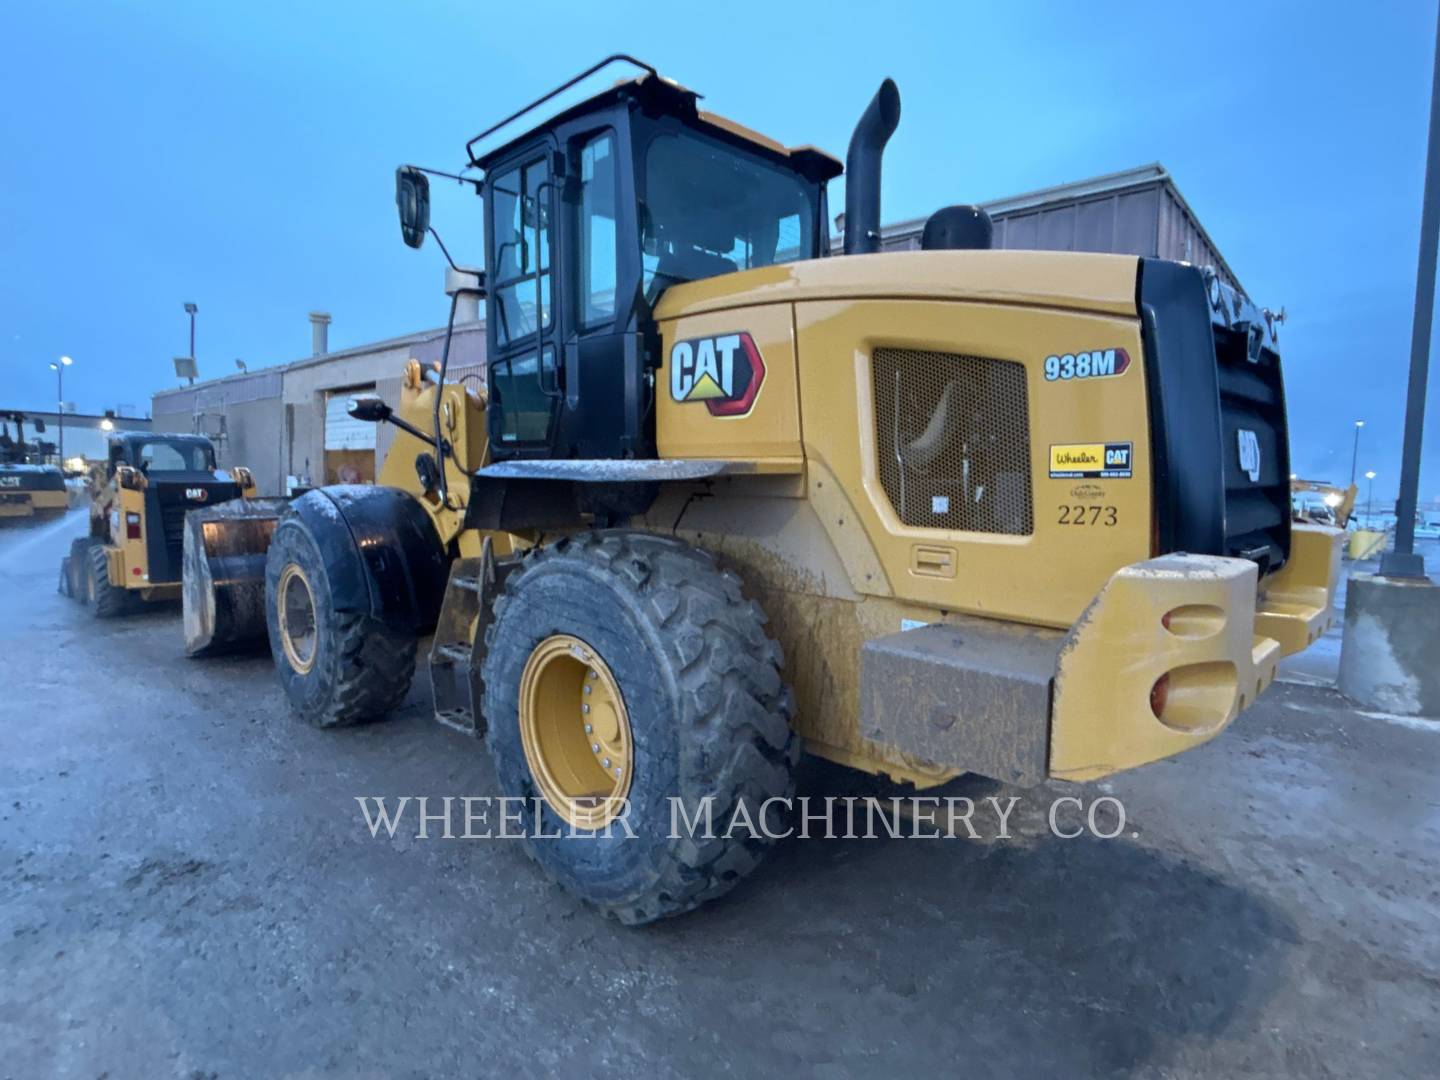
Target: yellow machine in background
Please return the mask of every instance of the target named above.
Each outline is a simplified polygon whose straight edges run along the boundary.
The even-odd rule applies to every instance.
[[[49,519],[61,516],[69,509],[63,473],[56,466],[44,464],[38,443],[27,443],[24,428],[26,416],[18,412],[0,414],[0,521],[20,519]],[[45,431],[44,421],[37,418],[34,422],[35,433],[39,434]],[[4,428],[7,421],[13,424],[14,435]]]
[[[182,550],[186,510],[255,495],[255,483],[248,470],[239,467],[223,472],[217,470],[213,445],[204,436],[139,432],[114,432],[107,438],[108,456],[106,464],[93,466],[86,482],[90,498],[88,535],[76,539],[61,566],[60,591],[89,606],[97,617],[110,617],[133,611],[140,602],[174,600],[180,596]]]
[[[1313,481],[1295,478],[1291,482],[1291,497],[1294,520],[1335,527],[1345,529],[1354,510],[1359,489],[1353,483],[1345,489],[1322,481]]]
[[[491,127],[467,146],[486,209],[486,267],[471,288],[486,297],[486,393],[410,364],[398,404],[358,398],[350,414],[399,429],[376,487],[325,487],[294,500],[267,538],[264,609],[276,669],[296,714],[327,728],[380,717],[403,701],[426,634],[436,719],[487,739],[502,793],[521,800],[530,854],[564,886],[627,923],[683,912],[731,888],[771,845],[763,830],[722,831],[738,812],[755,822],[791,794],[799,749],[927,788],[969,771],[1020,785],[1100,777],[1194,747],[1219,733],[1271,683],[1280,657],[1303,648],[1330,625],[1340,532],[1291,521],[1283,379],[1272,322],[1246,298],[1194,267],[1131,256],[991,251],[984,211],[950,206],[929,220],[920,252],[878,253],[880,152],[900,118],[898,92],[887,79],[857,126],[847,161],[846,255],[830,257],[826,185],[842,167],[814,148],[787,148],[698,107],[695,95],[628,57],[613,57],[534,103],[536,109],[612,61],[643,71],[502,140]],[[430,227],[425,171],[406,166],[396,176],[403,239],[418,248]],[[708,806],[720,834],[674,835],[674,807],[691,821]]]

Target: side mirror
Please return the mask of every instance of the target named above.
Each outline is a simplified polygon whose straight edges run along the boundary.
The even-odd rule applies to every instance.
[[[42,418],[33,418],[32,425],[33,430],[37,433],[44,433],[46,430],[46,425]]]
[[[396,170],[396,200],[404,244],[412,248],[420,249],[429,228],[429,179],[415,167],[401,166]]]
[[[347,412],[351,417],[364,422],[380,423],[389,419],[393,411],[380,397],[368,396],[349,399],[347,406]]]

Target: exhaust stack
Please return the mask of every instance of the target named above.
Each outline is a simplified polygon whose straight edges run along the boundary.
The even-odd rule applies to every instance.
[[[309,315],[312,332],[312,356],[320,356],[328,353],[328,326],[332,320],[330,314],[325,312],[313,311]]]
[[[887,78],[882,83],[855,127],[847,152],[845,175],[846,187],[844,254],[874,253],[880,250],[880,221],[881,163],[884,147],[895,130],[900,119],[900,99],[898,89],[893,80]]]

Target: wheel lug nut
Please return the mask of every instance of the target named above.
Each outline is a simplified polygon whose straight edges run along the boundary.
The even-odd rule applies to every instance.
[[[611,767],[611,761],[609,758],[605,758],[603,762],[603,766],[607,769]]]
[[[590,710],[590,706],[587,704],[582,704],[582,713],[588,713]]]
[[[593,733],[593,725],[588,723],[584,725],[584,729],[585,733],[589,734]]]
[[[588,695],[592,693],[592,686],[586,685],[583,689],[584,694]]]
[[[600,750],[598,743],[592,743],[592,752],[599,754]]]

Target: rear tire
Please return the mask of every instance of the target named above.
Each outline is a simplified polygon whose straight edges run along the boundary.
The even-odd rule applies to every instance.
[[[92,537],[76,537],[72,542],[69,555],[62,560],[60,592],[78,603],[85,603],[87,599],[87,577],[89,572],[88,551],[95,542]]]
[[[97,618],[110,618],[125,614],[132,608],[130,598],[126,591],[110,583],[108,571],[107,548],[97,543],[92,543],[86,553],[87,583],[86,599]]]
[[[377,720],[399,706],[409,691],[416,664],[416,636],[389,626],[366,614],[335,611],[324,559],[315,540],[298,518],[286,518],[277,526],[267,554],[265,600],[267,630],[275,666],[294,713],[320,729]]]
[[[527,852],[564,888],[627,924],[640,924],[685,912],[727,892],[755,867],[774,841],[742,826],[724,836],[740,805],[758,827],[766,799],[791,797],[799,743],[790,726],[791,696],[781,677],[782,650],[764,631],[765,616],[757,604],[743,597],[738,577],[720,569],[710,555],[673,538],[609,530],[566,538],[527,557],[508,577],[486,637],[483,679],[489,743],[503,795],[519,798]],[[618,684],[629,754],[626,786],[628,834],[616,819],[607,829],[576,828],[574,813],[559,814],[546,792],[597,736],[582,734],[580,752],[538,780],[527,754],[537,754],[536,701],[554,702],[551,743],[565,744],[564,718],[574,707],[577,725],[587,697],[532,696],[537,662],[554,653],[557,639],[594,668],[589,685]],[[678,805],[693,822],[708,799],[714,829],[694,833],[671,822]],[[601,737],[597,756],[610,753]]]

